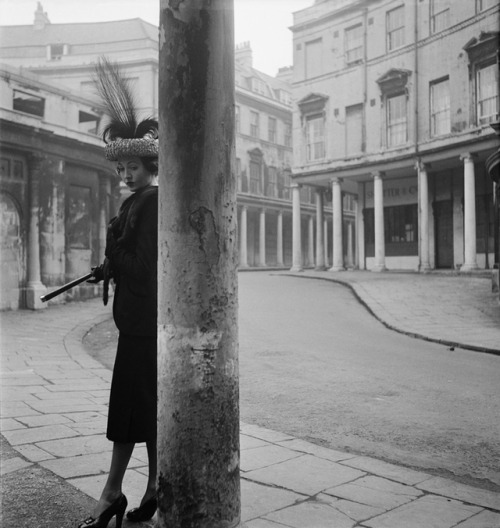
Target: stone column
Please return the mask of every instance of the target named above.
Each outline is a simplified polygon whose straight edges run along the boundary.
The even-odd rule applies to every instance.
[[[417,165],[418,175],[419,203],[419,207],[418,211],[420,220],[419,225],[420,250],[419,253],[419,271],[424,272],[431,270],[429,254],[429,202],[427,165],[418,160]]]
[[[277,267],[284,267],[283,250],[283,212],[280,210],[277,215]]]
[[[335,177],[332,181],[332,198],[333,220],[333,237],[332,241],[333,245],[333,254],[331,271],[341,271],[345,270],[343,259],[342,219],[342,197],[340,183],[340,179]]]
[[[308,221],[308,265],[312,267],[314,264],[314,220],[313,216],[309,216]]]
[[[358,185],[358,197],[356,209],[356,234],[357,256],[357,266],[359,270],[364,270],[366,266],[365,261],[365,240],[364,217],[364,208],[365,204],[364,197],[364,185],[366,184],[360,182]]]
[[[351,270],[354,266],[354,256],[353,233],[353,224],[350,220],[347,224],[347,260],[346,267]]]
[[[324,246],[325,269],[328,269],[329,265],[329,245],[328,226],[328,222],[326,218],[324,221],[324,230],[323,234]]]
[[[259,267],[266,267],[266,216],[265,209],[261,209],[259,217]]]
[[[473,156],[469,153],[461,155],[464,165],[464,263],[461,268],[461,271],[469,271],[478,269],[476,245],[476,215],[475,192],[475,177]]]
[[[383,183],[382,174],[381,172],[373,173],[374,183],[374,220],[375,242],[375,264],[371,271],[380,272],[386,270],[385,261],[385,246],[384,223]]]
[[[247,206],[242,206],[240,216],[240,240],[239,263],[240,268],[247,268],[248,266],[247,238],[247,213],[248,209]]]
[[[317,225],[316,234],[316,255],[315,270],[321,271],[326,269],[325,262],[324,228],[324,194],[322,189],[317,189],[315,197],[316,199],[316,227]]]
[[[292,234],[293,238],[292,245],[292,266],[290,271],[303,271],[301,239],[301,215],[300,192],[300,185],[296,184],[291,184],[292,194]]]
[[[234,13],[232,0],[200,0],[176,2],[160,1],[159,88],[159,118],[161,137],[159,146],[158,319],[158,430],[157,528],[181,527],[198,528],[240,526],[239,409],[238,353],[237,222],[234,135]]]
[[[26,296],[26,306],[30,309],[39,309],[47,307],[39,298],[47,292],[46,288],[41,281],[40,254],[40,244],[39,221],[40,200],[39,195],[40,185],[41,169],[44,158],[38,155],[32,155],[29,160],[29,217],[28,250],[27,256],[28,264],[28,271],[27,284],[25,292]]]
[[[98,172],[99,182],[99,264],[103,263],[105,256],[105,252],[107,229],[109,219],[108,202],[108,197],[110,193],[111,186],[108,174],[104,172]]]

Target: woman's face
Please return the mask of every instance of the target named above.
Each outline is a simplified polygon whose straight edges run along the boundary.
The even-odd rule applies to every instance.
[[[116,167],[116,171],[122,179],[122,180],[129,188],[133,192],[152,184],[154,177],[155,176],[148,171],[139,157],[132,157],[128,158],[122,158],[117,161]]]

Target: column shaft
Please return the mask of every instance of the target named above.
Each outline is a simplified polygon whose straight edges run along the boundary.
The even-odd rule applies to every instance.
[[[385,246],[384,223],[383,183],[382,176],[379,172],[373,175],[374,179],[374,219],[375,241],[375,264],[372,270],[378,272],[386,270],[385,261]]]
[[[240,216],[240,241],[239,262],[239,266],[243,268],[249,267],[248,266],[247,238],[247,207],[242,205]]]
[[[337,177],[332,180],[332,197],[333,219],[333,238],[332,242],[333,246],[333,254],[331,271],[341,271],[345,270],[343,258],[342,215],[342,196],[341,192],[340,181]]]
[[[292,184],[292,234],[293,238],[292,243],[292,264],[291,271],[303,271],[301,239],[301,215],[300,192],[300,186],[296,184]]]
[[[284,267],[283,250],[283,212],[280,210],[277,215],[277,267]]]
[[[316,227],[317,225],[316,234],[316,255],[315,270],[325,270],[325,258],[324,235],[324,195],[323,190],[319,189],[316,192]]]
[[[420,237],[420,255],[419,270],[424,272],[430,270],[429,245],[429,204],[428,181],[428,175],[426,167],[423,163],[418,163],[418,177],[419,199],[419,208],[420,228],[419,233]]]
[[[265,210],[261,210],[259,217],[259,266],[264,267],[266,266],[266,215]]]
[[[478,268],[477,260],[476,239],[476,215],[475,192],[475,175],[473,157],[469,154],[464,154],[462,157],[464,164],[464,263],[461,268],[461,271],[470,271]]]

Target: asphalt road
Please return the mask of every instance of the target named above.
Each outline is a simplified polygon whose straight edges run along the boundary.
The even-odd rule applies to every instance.
[[[327,447],[370,456],[447,477],[479,487],[500,491],[500,393],[498,386],[500,375],[500,357],[446,347],[402,335],[388,329],[371,316],[346,287],[333,283],[273,275],[267,272],[239,273],[240,379],[241,420],[290,434]],[[112,367],[116,334],[111,323],[104,323],[88,335],[86,344],[106,366]]]

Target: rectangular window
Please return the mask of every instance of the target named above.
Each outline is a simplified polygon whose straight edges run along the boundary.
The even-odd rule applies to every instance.
[[[284,145],[287,147],[292,147],[292,125],[290,122],[286,122],[285,124],[284,141]]]
[[[345,140],[346,142],[346,154],[351,155],[361,153],[363,149],[362,144],[362,135],[363,113],[363,104],[355,105],[346,108],[345,132],[346,136]]]
[[[405,94],[401,94],[386,98],[387,106],[386,114],[387,126],[387,143],[388,147],[391,147],[405,144],[407,141],[407,119],[406,96]]]
[[[268,141],[274,143],[276,143],[277,135],[277,122],[276,118],[270,117],[268,117]]]
[[[476,88],[477,108],[478,124],[486,124],[494,121],[498,119],[499,97],[498,93],[499,89],[498,72],[498,67],[495,62],[476,70]]]
[[[50,60],[61,60],[62,56],[66,55],[66,51],[67,47],[63,44],[51,44],[50,47]]]
[[[404,5],[387,12],[386,18],[387,30],[387,47],[388,51],[398,48],[404,45],[405,20],[404,19]]]
[[[252,137],[259,138],[260,134],[259,129],[259,113],[251,110],[250,115],[250,134]]]
[[[434,34],[443,30],[449,27],[449,0],[431,0],[430,8],[431,10],[431,33]]]
[[[431,136],[438,136],[450,133],[451,128],[450,121],[450,105],[449,78],[439,81],[430,84],[430,112]]]
[[[283,171],[278,174],[277,179],[277,190],[278,198],[286,199],[290,199],[290,173],[287,171]]]
[[[89,112],[79,111],[79,129],[84,132],[91,134],[97,135],[98,129],[99,117],[93,114],[87,113]]]
[[[252,77],[252,90],[257,93],[264,95],[267,95],[266,84],[260,79],[254,77],[253,79]]]
[[[280,89],[279,92],[279,101],[287,105],[291,105],[291,95],[288,91]]]
[[[305,43],[305,69],[306,78],[312,78],[321,75],[322,71],[322,39],[317,39],[310,42]]]
[[[261,165],[254,161],[250,161],[250,193],[255,194],[261,194]]]
[[[265,195],[269,197],[275,197],[276,195],[276,168],[274,167],[269,167],[268,170],[268,175],[266,185],[266,190]]]
[[[240,131],[240,108],[237,104],[235,107],[235,132],[239,133]]]
[[[361,24],[345,29],[345,51],[346,63],[349,64],[361,61],[363,58],[363,29]]]
[[[325,158],[324,120],[323,116],[312,116],[306,119],[306,127],[307,162]]]
[[[386,256],[403,256],[418,255],[418,208],[417,204],[384,207],[384,235]],[[366,246],[366,255],[370,257],[374,256],[375,233],[374,232],[374,209],[364,209],[365,238]]]
[[[17,90],[13,90],[13,109],[22,112],[40,117],[44,116],[45,99],[28,93]]]

